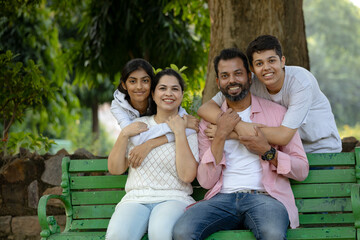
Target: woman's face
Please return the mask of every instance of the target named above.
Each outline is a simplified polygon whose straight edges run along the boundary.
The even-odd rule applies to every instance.
[[[138,70],[133,71],[128,77],[125,83],[122,83],[123,88],[127,91],[130,97],[131,103],[138,103],[147,102],[150,92],[151,83],[151,79],[149,75],[142,69],[138,69]]]
[[[183,92],[178,80],[175,76],[165,75],[161,77],[153,93],[153,99],[155,102],[157,106],[157,107],[159,113],[159,110],[170,111],[178,111],[178,109],[181,104],[183,96]]]

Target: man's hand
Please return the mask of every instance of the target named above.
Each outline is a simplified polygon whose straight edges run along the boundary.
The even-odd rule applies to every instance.
[[[256,125],[254,128],[255,135],[253,136],[240,136],[239,139],[240,143],[244,145],[247,149],[253,153],[258,155],[262,155],[267,151],[269,150],[271,146],[270,145],[264,135],[260,128],[259,129]]]
[[[217,136],[226,138],[234,129],[236,125],[241,119],[237,113],[230,108],[226,110],[228,111],[219,114],[216,124],[217,125],[217,129],[215,135],[216,138]]]
[[[209,123],[207,126],[207,127],[204,131],[205,135],[210,139],[208,140],[213,140],[215,136],[217,129],[217,125]]]
[[[184,118],[186,115],[187,121],[187,126],[185,127],[190,128],[196,131],[197,132],[199,132],[199,119],[198,119],[195,117],[191,115],[188,115],[184,114]]]

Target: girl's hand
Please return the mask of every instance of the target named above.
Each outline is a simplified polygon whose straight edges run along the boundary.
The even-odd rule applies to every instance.
[[[121,130],[120,134],[123,134],[124,136],[131,137],[141,133],[148,130],[147,124],[146,124],[142,122],[134,122],[130,124],[123,129]]]
[[[151,144],[150,146],[149,142],[146,142],[142,144],[134,147],[130,152],[129,155],[129,163],[131,166],[131,167],[135,168],[139,167],[148,154],[152,149]]]
[[[195,117],[191,115],[186,115],[187,119],[187,126],[185,127],[190,128],[196,131],[197,132],[199,132],[199,119],[198,119]]]

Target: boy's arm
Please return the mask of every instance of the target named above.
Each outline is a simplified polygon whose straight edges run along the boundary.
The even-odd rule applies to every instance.
[[[269,143],[276,145],[284,146],[288,144],[296,133],[297,129],[293,129],[280,125],[282,126],[276,127],[267,127],[261,128],[262,131]]]
[[[217,119],[218,117],[222,112],[218,104],[213,100],[209,100],[209,101],[205,103],[201,106],[200,107],[197,112],[199,116],[208,122],[215,124],[216,124]],[[254,126],[263,127],[263,125],[254,123],[249,123],[241,121],[235,126],[235,132],[238,134],[231,133],[230,137],[228,138],[235,139],[237,135],[241,136],[245,136],[249,135],[251,136],[255,135]]]
[[[269,143],[276,145],[287,145],[290,141],[298,129],[292,129],[281,125],[280,127],[261,127],[260,125],[262,131]],[[214,100],[210,100],[205,103],[200,107],[198,111],[198,115],[207,121],[215,124],[219,114],[222,112],[219,106],[218,106]],[[260,126],[256,124],[240,121],[235,128],[235,132],[240,136],[251,136],[255,135],[254,126]],[[229,138],[233,139],[237,136],[232,133]]]

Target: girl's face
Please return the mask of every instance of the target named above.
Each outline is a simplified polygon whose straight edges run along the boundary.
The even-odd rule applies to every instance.
[[[178,80],[175,76],[167,75],[163,75],[165,76],[161,77],[152,95],[155,102],[157,106],[158,112],[159,110],[170,111],[178,111],[178,109],[181,104],[183,97],[183,92]]]
[[[138,69],[138,70],[133,71],[128,77],[125,83],[122,83],[123,88],[127,91],[130,97],[131,103],[138,103],[147,102],[150,92],[151,83],[151,79],[149,75],[142,69]]]

